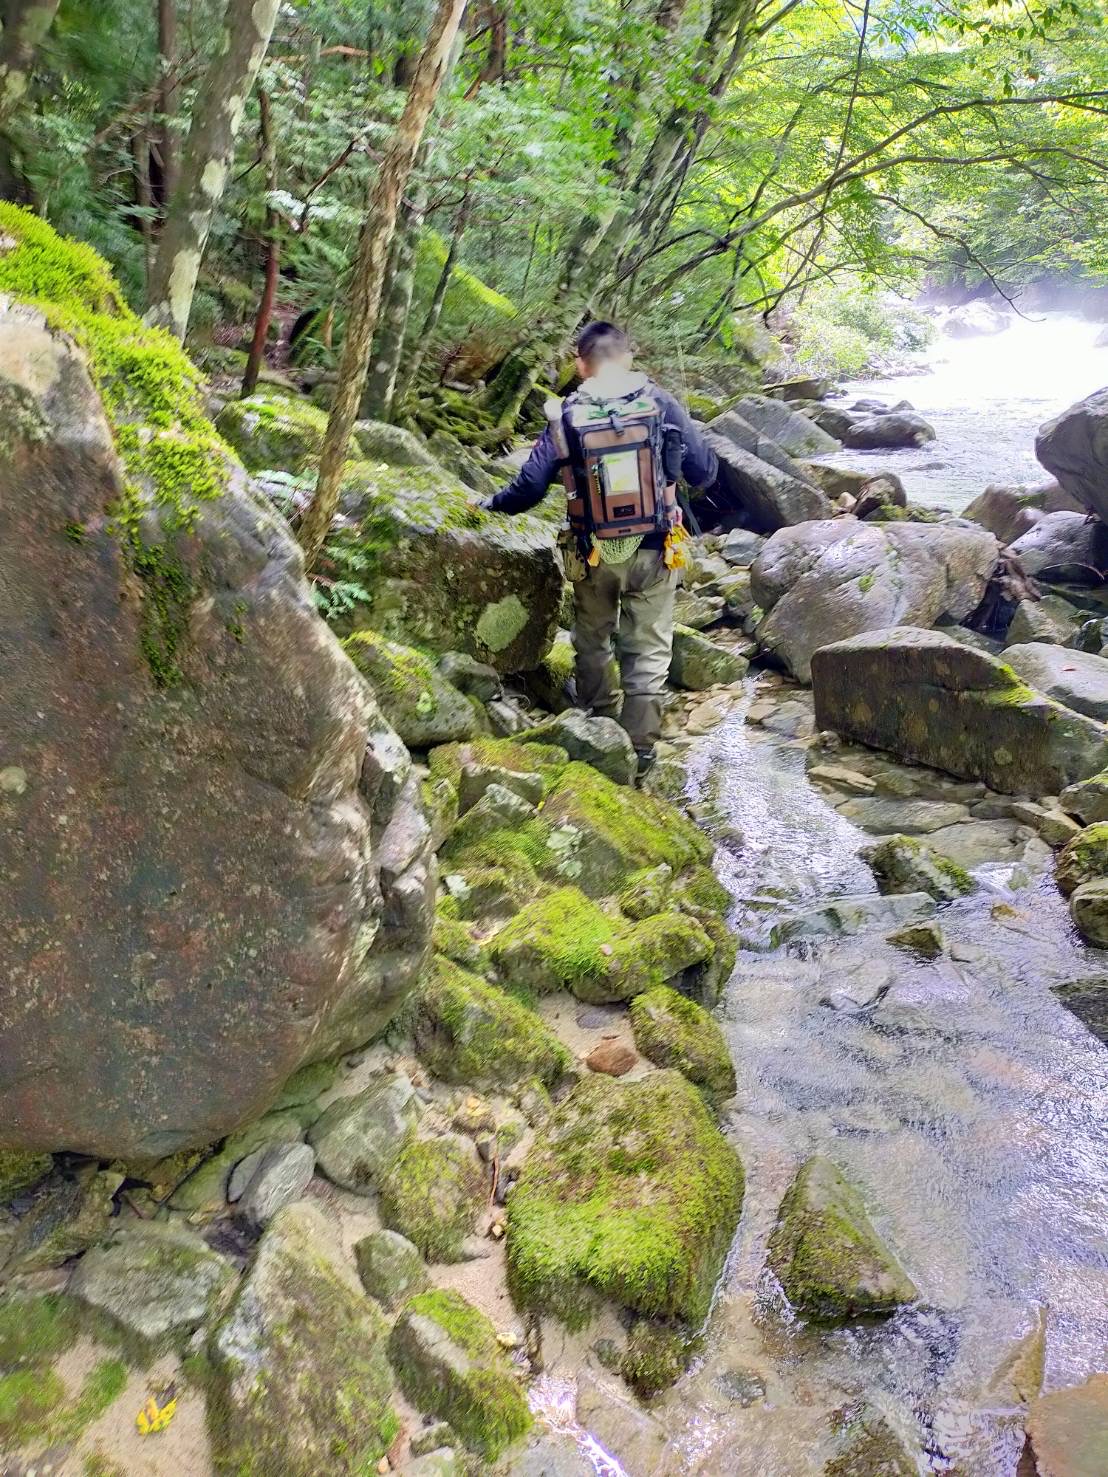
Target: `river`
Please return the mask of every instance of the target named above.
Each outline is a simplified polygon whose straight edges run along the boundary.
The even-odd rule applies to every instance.
[[[1104,326],[1069,314],[1050,313],[1023,318],[1013,316],[1009,328],[993,336],[954,340],[941,334],[930,348],[926,372],[889,379],[850,381],[832,403],[849,405],[860,395],[893,403],[905,398],[935,427],[937,440],[918,450],[838,453],[820,460],[850,466],[869,465],[896,471],[914,501],[959,512],[989,484],[1037,484],[1048,479],[1034,457],[1034,434],[1041,424],[1108,381],[1108,345],[1095,347]]]

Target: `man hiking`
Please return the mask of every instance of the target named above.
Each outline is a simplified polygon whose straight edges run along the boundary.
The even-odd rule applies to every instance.
[[[560,475],[568,497],[568,531],[562,536],[567,575],[574,585],[576,682],[579,705],[597,715],[617,717],[620,697],[611,676],[612,637],[616,635],[623,696],[620,721],[633,741],[643,773],[653,758],[672,653],[674,600],[682,560],[678,544],[685,536],[676,499],[678,475],[694,488],[712,484],[717,474],[717,458],[678,401],[632,367],[632,346],[625,332],[609,322],[593,322],[579,333],[575,361],[582,383],[565,401],[546,404],[549,424],[511,484],[481,504],[488,511],[515,515],[535,507]]]

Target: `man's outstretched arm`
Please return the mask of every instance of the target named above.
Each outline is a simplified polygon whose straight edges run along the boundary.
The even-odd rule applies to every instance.
[[[528,511],[542,501],[553,482],[557,479],[561,460],[549,428],[547,428],[536,443],[524,465],[508,485],[498,493],[484,500],[481,506],[488,511],[512,515]]]
[[[701,431],[678,400],[667,392],[663,392],[663,401],[667,424],[676,426],[682,436],[682,477],[691,488],[704,488],[714,483],[718,474],[718,460]]]

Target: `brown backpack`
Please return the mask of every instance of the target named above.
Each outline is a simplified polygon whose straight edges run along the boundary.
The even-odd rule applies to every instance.
[[[672,493],[666,473],[666,429],[661,406],[647,385],[618,400],[597,400],[578,392],[563,404],[564,421],[581,449],[581,470],[566,477],[569,522],[574,531],[601,540],[645,535],[669,527]]]

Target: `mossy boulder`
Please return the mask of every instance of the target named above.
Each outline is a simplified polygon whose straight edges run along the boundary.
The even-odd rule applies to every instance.
[[[5,1252],[0,1251],[4,1276],[40,1271],[56,1267],[87,1250],[106,1236],[114,1210],[114,1197],[123,1180],[123,1175],[113,1170],[97,1171],[94,1165],[86,1165],[75,1173],[55,1176],[41,1183],[30,1206],[17,1223],[15,1232]]]
[[[371,631],[361,629],[343,642],[344,649],[356,667],[369,682],[387,720],[409,747],[421,749],[465,739],[475,732],[477,724],[476,711],[468,699],[448,682],[427,657],[412,648],[390,641]]]
[[[356,1193],[366,1193],[378,1187],[419,1124],[422,1108],[409,1079],[401,1073],[382,1073],[362,1092],[338,1099],[329,1105],[312,1126],[308,1138],[316,1154],[319,1169],[333,1182]]]
[[[619,1365],[620,1376],[646,1401],[675,1384],[685,1370],[688,1360],[686,1340],[674,1327],[641,1318],[632,1328]]]
[[[648,1317],[678,1317],[696,1325],[705,1316],[734,1232],[743,1199],[743,1172],[735,1152],[718,1131],[699,1093],[679,1072],[661,1071],[628,1082],[595,1075],[581,1081],[543,1125],[508,1203],[508,1258],[510,1286],[517,1305],[556,1315],[573,1328],[586,1324],[599,1299],[607,1299]]]
[[[618,901],[621,910],[629,919],[640,920],[664,910],[668,904],[672,890],[673,875],[671,867],[663,863],[653,868],[644,868],[633,876],[619,895]]]
[[[813,1156],[803,1164],[783,1201],[768,1250],[768,1261],[792,1306],[818,1323],[839,1323],[862,1316],[887,1315],[918,1298],[918,1292],[893,1255],[878,1236],[866,1214],[861,1198],[833,1163],[822,1156]]]
[[[1108,877],[1108,820],[1088,826],[1066,844],[1056,858],[1056,880],[1061,891],[1068,897],[1078,886]]]
[[[1069,901],[1071,916],[1077,929],[1086,942],[1100,948],[1108,948],[1108,877],[1079,884],[1070,895]]]
[[[428,1284],[428,1273],[423,1257],[415,1245],[396,1231],[379,1230],[360,1240],[354,1247],[355,1260],[363,1288],[389,1311],[394,1311],[413,1294],[422,1291]]]
[[[439,1079],[487,1090],[510,1087],[527,1078],[552,1083],[572,1065],[568,1052],[535,1013],[508,994],[443,958],[436,958],[418,993],[413,1030],[418,1056]]]
[[[673,652],[669,675],[674,686],[691,691],[703,691],[718,684],[728,684],[740,681],[746,674],[749,664],[745,658],[713,642],[688,626],[677,625],[674,630]]]
[[[266,1231],[230,1309],[208,1340],[212,1374],[209,1390],[209,1425],[217,1471],[236,1477],[318,1477],[318,1473],[359,1475],[373,1469],[396,1435],[400,1425],[391,1404],[392,1382],[386,1354],[387,1328],[375,1304],[369,1300],[343,1258],[334,1233],[322,1211],[305,1201],[280,1210]]]
[[[403,1148],[381,1185],[379,1201],[381,1214],[386,1226],[409,1238],[430,1261],[451,1262],[461,1259],[463,1240],[474,1231],[476,1218],[488,1195],[487,1175],[470,1140],[451,1133],[437,1138],[413,1140]]]
[[[247,397],[229,401],[216,418],[216,428],[249,470],[256,471],[273,469],[299,474],[314,468],[322,451],[328,419],[327,412],[304,397],[263,387]],[[348,453],[351,460],[361,459],[362,451],[355,436]]]
[[[378,462],[397,467],[425,467],[441,469],[439,460],[426,442],[412,431],[404,427],[372,419],[363,419],[356,422],[354,430],[361,457],[370,462]],[[354,458],[355,453],[351,452],[349,457]]]
[[[370,597],[358,605],[353,621],[392,639],[439,654],[462,651],[502,673],[532,670],[540,664],[555,635],[563,577],[554,546],[554,530],[548,522],[525,515],[508,520],[474,509],[470,490],[437,467],[396,468],[366,461],[348,463],[340,496],[344,522],[334,535],[357,560],[360,581]]]
[[[54,1165],[50,1155],[28,1151],[2,1149],[0,1153],[0,1207],[6,1206],[15,1198],[32,1187],[49,1173]]]
[[[126,1345],[142,1357],[151,1357],[177,1346],[209,1317],[219,1298],[235,1279],[234,1266],[185,1226],[157,1222],[131,1222],[120,1226],[106,1243],[88,1251],[77,1264],[67,1289],[72,1297],[106,1317],[122,1334]]]
[[[529,776],[538,774],[543,782],[544,795],[554,785],[566,766],[569,757],[565,750],[553,745],[530,742],[525,744],[514,738],[475,737],[469,742],[445,745],[433,750],[428,759],[432,780],[446,779],[460,794],[464,771],[470,769],[496,771]]]
[[[1085,825],[1108,820],[1108,769],[1100,773],[1066,788],[1060,798],[1061,807],[1065,812],[1074,816]]]
[[[976,884],[965,868],[918,838],[907,835],[892,835],[862,850],[861,854],[873,872],[880,891],[885,894],[893,894],[925,892],[939,902],[951,901],[972,891]]]
[[[681,976],[711,959],[715,948],[699,922],[679,912],[661,913],[632,923],[604,912],[576,887],[562,887],[526,906],[490,941],[488,953],[504,981],[542,993],[566,988],[580,999],[594,1003],[628,1000],[653,986]]]
[[[736,1087],[735,1071],[727,1044],[717,1023],[705,1008],[664,984],[636,997],[631,1004],[631,1021],[636,1045],[642,1054],[657,1065],[674,1068],[703,1090],[711,1102],[716,1103],[734,1094]]]
[[[469,1449],[491,1462],[530,1429],[532,1420],[522,1386],[487,1317],[454,1291],[434,1290],[418,1294],[407,1303],[389,1338],[389,1355],[405,1395],[418,1410],[445,1419]]]
[[[6,1147],[152,1162],[217,1139],[264,1112],[297,1066],[365,1041],[388,1021],[413,981],[430,932],[426,850],[402,875],[382,878],[371,840],[370,794],[380,798],[373,840],[388,826],[396,801],[383,781],[372,695],[321,621],[289,528],[258,499],[242,465],[206,418],[202,382],[169,333],[147,327],[129,310],[106,264],[88,247],[58,237],[43,219],[0,203],[0,731],[4,734],[0,930],[10,988],[0,1002],[5,1061],[0,1100]],[[80,907],[44,908],[45,896],[81,899]]]
[[[612,718],[592,717],[578,709],[569,709],[539,726],[520,735],[519,742],[537,742],[554,745],[565,750],[572,760],[587,763],[616,784],[628,786],[634,782],[637,765],[635,750],[628,733]]]

